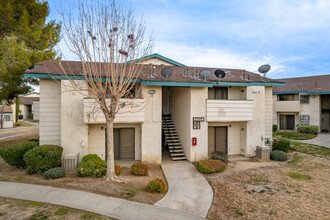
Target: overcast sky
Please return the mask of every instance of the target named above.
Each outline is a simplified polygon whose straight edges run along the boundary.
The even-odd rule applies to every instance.
[[[330,0],[214,0],[182,0],[178,1],[160,0],[129,0],[120,2],[124,4],[133,4],[137,18],[143,14],[146,22],[148,33],[152,32],[155,40],[155,52],[189,66],[196,66],[226,68],[237,68],[257,72],[258,66],[267,63],[273,67],[267,76],[271,78],[279,78],[330,74]],[[49,0],[50,12],[49,19],[61,19],[58,11],[61,3],[64,8],[75,10],[76,0]],[[64,59],[71,60],[77,59],[66,50],[66,46],[62,41],[59,46],[64,55]]]

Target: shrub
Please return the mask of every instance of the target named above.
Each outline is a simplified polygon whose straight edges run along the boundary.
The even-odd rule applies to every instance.
[[[214,160],[220,160],[227,164],[228,162],[228,155],[225,153],[218,151],[213,151],[211,154],[210,158]]]
[[[280,140],[275,140],[277,141],[273,142],[273,150],[277,150],[285,152],[288,152],[290,148],[291,141],[287,139],[278,139]]]
[[[277,125],[272,125],[272,129],[273,131],[277,131],[278,127]]]
[[[23,115],[19,115],[18,118],[19,119],[23,119]]]
[[[26,174],[35,174],[36,173],[33,169],[32,167],[27,167],[26,172]]]
[[[163,180],[157,178],[157,179],[154,180],[149,182],[149,184],[147,186],[147,190],[151,192],[164,193],[166,192],[166,185]]]
[[[313,134],[317,134],[318,132],[319,127],[315,125],[299,125],[297,129],[299,132],[304,133]]]
[[[61,161],[61,157],[63,150],[63,148],[59,146],[55,145],[43,145],[34,148],[26,153],[23,158],[26,164],[31,171],[32,169],[34,173],[40,173],[46,171],[59,165]]]
[[[270,158],[271,160],[280,161],[286,161],[287,159],[287,154],[285,152],[277,150],[275,150],[270,153]]]
[[[143,163],[136,163],[131,166],[132,170],[132,173],[135,175],[144,176],[148,175],[148,165]]]
[[[115,174],[118,176],[121,174],[122,168],[120,165],[115,162]]]
[[[199,172],[204,173],[212,173],[221,172],[226,169],[226,165],[223,161],[219,160],[214,160],[208,159],[210,160],[202,160],[197,163],[197,168]]]
[[[64,177],[66,173],[65,169],[62,167],[58,167],[50,169],[44,173],[44,177],[47,179],[54,179]]]
[[[39,139],[31,139],[27,141],[32,142],[33,142],[38,144],[39,146]]]
[[[106,173],[107,167],[107,163],[98,156],[95,154],[91,154],[87,155],[82,158],[82,162],[78,165],[77,170],[77,171],[80,176],[87,177],[87,176],[94,177],[100,177],[105,175]]]
[[[24,160],[23,159],[25,153],[38,146],[38,144],[34,142],[26,141],[28,142],[25,142],[13,145],[9,147],[3,148],[5,149],[0,150],[0,154],[3,159],[10,165],[12,166],[16,166],[18,168],[23,167],[21,168],[25,168],[26,166],[26,164]]]

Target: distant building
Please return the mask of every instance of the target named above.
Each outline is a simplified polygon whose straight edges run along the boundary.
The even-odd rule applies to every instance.
[[[314,76],[279,79],[279,81],[285,82],[285,86],[277,86],[273,87],[273,101],[274,105],[273,120],[273,124],[278,125],[278,130],[294,130],[299,124],[304,125],[315,125],[319,126],[319,131],[324,131],[329,132],[330,126],[330,75],[323,75],[319,76]]]
[[[33,92],[26,95],[20,96],[19,103],[19,115],[22,115],[19,117],[24,117],[21,119],[26,120],[31,119],[35,120],[39,120],[39,101],[40,97],[39,93],[37,93]]]
[[[2,114],[3,128],[10,128],[14,126],[14,123],[13,110],[11,106],[6,106],[2,107],[4,108],[0,107],[0,117]]]

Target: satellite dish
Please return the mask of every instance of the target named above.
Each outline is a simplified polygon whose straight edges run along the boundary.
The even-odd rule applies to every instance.
[[[271,66],[269,64],[265,64],[261,66],[258,68],[258,70],[259,72],[265,74],[271,69]]]
[[[202,70],[201,72],[200,70],[199,77],[200,78],[204,79],[204,82],[206,82],[206,79],[211,76],[211,71],[207,70]]]
[[[263,74],[264,74],[262,79],[260,80],[264,81],[264,79],[266,75],[266,74],[271,68],[272,67],[268,64],[263,64],[265,65],[260,66],[258,69],[259,72]]]
[[[225,77],[226,73],[225,71],[219,69],[215,71],[215,75],[218,79],[219,77],[219,80]]]
[[[165,78],[167,79],[171,77],[173,73],[173,70],[170,68],[165,68],[161,71],[161,75]]]

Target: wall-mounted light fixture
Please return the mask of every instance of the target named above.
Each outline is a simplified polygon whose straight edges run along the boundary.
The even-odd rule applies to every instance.
[[[149,90],[149,94],[153,95],[154,93],[155,95],[155,90]]]
[[[81,142],[81,147],[86,147],[86,143],[83,139]]]

